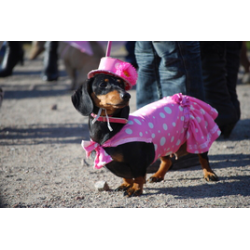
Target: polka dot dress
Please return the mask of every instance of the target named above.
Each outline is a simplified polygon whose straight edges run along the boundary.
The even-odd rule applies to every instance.
[[[155,161],[160,157],[175,153],[183,143],[187,142],[187,151],[191,153],[202,153],[208,151],[212,143],[217,139],[220,134],[220,130],[214,121],[218,114],[214,108],[198,99],[180,94],[178,94],[165,98],[147,105],[131,114],[130,114],[128,123],[123,127],[121,131],[101,146],[94,142],[83,142],[82,145],[88,155],[94,148],[97,152],[95,163],[95,168],[99,168],[113,160],[102,148],[109,147],[114,147],[126,143],[136,141],[141,141],[155,144],[154,145],[155,151]]]

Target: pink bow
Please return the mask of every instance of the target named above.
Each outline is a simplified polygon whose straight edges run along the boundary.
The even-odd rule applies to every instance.
[[[107,154],[102,145],[99,144],[91,140],[92,141],[82,141],[82,146],[86,153],[87,157],[89,157],[92,151],[95,150],[96,152],[96,154],[94,164],[94,168],[99,169],[106,165],[108,163],[112,161],[114,161],[113,160],[110,155]]]
[[[187,129],[189,125],[190,115],[190,111],[189,109],[190,105],[190,101],[188,96],[182,95],[182,93],[178,93],[180,94],[176,94],[172,96],[173,100],[177,103],[182,107],[183,107],[183,113],[185,118],[184,123],[184,128]]]
[[[172,97],[176,103],[180,104],[180,106],[185,107],[189,107],[190,105],[190,101],[188,97],[189,96],[182,95],[182,93],[177,94],[173,95],[173,97]]]

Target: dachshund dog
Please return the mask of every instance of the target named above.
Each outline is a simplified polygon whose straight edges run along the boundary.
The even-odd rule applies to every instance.
[[[181,94],[170,97],[161,100],[163,111],[160,113],[158,122],[162,129],[154,128],[155,124],[145,121],[143,115],[134,116],[139,112],[137,111],[129,115],[129,101],[131,97],[129,93],[125,91],[125,84],[122,78],[105,74],[98,74],[87,80],[72,96],[72,102],[75,108],[84,116],[89,116],[89,130],[91,141],[82,144],[88,155],[95,151],[95,167],[99,168],[105,165],[111,172],[118,176],[123,178],[123,182],[115,191],[124,191],[124,196],[140,196],[143,192],[143,186],[146,182],[146,169],[156,160],[160,158],[161,162],[158,171],[149,178],[148,182],[159,182],[163,180],[166,173],[172,165],[171,156],[180,157],[191,152],[198,154],[200,163],[203,170],[204,177],[206,181],[217,181],[218,177],[210,168],[208,157],[208,151],[199,152],[195,145],[189,145],[190,139],[195,140],[200,138],[198,129],[204,130],[203,126],[196,128],[189,124],[200,124],[204,121],[204,127],[208,126],[206,120],[194,117],[197,116],[194,106],[198,106],[199,115],[211,112],[215,114],[212,120],[212,133],[206,135],[204,146],[210,147],[213,141],[219,136],[220,132],[214,120],[217,115],[217,111],[210,106],[195,98],[181,95]],[[164,154],[158,154],[156,143],[151,139],[157,137],[160,132],[165,133],[165,137],[161,135],[159,144],[165,148]],[[140,130],[137,135],[133,137],[134,126],[145,123],[149,130]],[[169,124],[167,119],[170,112],[176,116],[177,121]],[[154,112],[157,108],[159,102],[156,102],[150,112],[154,119],[156,115]],[[209,106],[209,110],[206,113],[198,104]],[[169,141],[176,143],[170,148],[168,144]],[[123,131],[127,136],[120,135]],[[143,113],[146,109],[142,108]],[[194,131],[192,133],[190,126]],[[168,105],[168,100],[171,100]],[[146,133],[149,138],[146,138]]]

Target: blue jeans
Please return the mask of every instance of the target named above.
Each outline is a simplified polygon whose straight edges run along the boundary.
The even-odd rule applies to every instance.
[[[141,41],[137,41],[135,47],[135,54],[138,66],[138,78],[136,87],[137,95],[137,109],[149,103],[160,99],[165,96],[169,96],[178,93],[182,93],[204,100],[201,63],[199,42],[173,42],[165,41],[159,42]]]
[[[131,63],[137,70],[138,66],[136,60],[134,51],[135,49],[135,41],[128,41],[125,43],[125,47],[127,51],[127,56],[125,57],[125,61]]]

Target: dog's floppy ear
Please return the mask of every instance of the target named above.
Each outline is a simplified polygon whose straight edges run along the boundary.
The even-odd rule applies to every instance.
[[[89,94],[89,90],[91,87],[91,83],[92,85],[93,78],[92,78],[88,80],[70,97],[75,108],[84,116],[89,116],[93,110],[93,103],[91,98]]]

